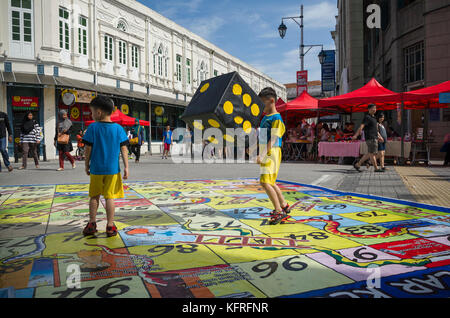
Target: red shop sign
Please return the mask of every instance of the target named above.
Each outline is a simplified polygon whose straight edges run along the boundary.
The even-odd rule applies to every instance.
[[[38,97],[31,97],[17,96],[13,96],[12,99],[12,106],[15,107],[38,108],[39,105],[38,104],[39,100]]]

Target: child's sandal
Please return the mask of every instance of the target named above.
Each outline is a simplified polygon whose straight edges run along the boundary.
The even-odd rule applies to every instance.
[[[106,231],[107,237],[111,237],[116,236],[118,232],[117,228],[113,223],[113,226],[108,226],[106,227]]]
[[[269,223],[270,225],[274,225],[278,224],[283,221],[286,217],[287,216],[286,213],[282,212],[273,211],[271,214],[271,220],[270,218]]]
[[[289,204],[287,204],[283,209],[282,207],[283,212],[287,213],[285,214],[290,214],[291,210],[291,208]]]
[[[93,235],[96,233],[97,233],[96,224],[96,222],[89,222],[86,226],[83,231],[83,234],[84,236]]]

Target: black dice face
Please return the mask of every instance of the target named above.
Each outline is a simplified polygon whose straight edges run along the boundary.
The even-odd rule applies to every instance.
[[[237,72],[232,72],[202,82],[185,111],[181,118],[193,129],[199,129],[203,130],[211,127],[220,129],[227,140],[226,132],[226,128],[242,128],[246,134],[250,134],[252,130],[258,127],[260,122],[260,117],[264,108],[262,101]]]

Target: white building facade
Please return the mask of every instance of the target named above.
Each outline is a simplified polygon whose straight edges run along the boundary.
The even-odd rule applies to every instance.
[[[73,142],[78,129],[85,129],[85,122],[91,119],[88,106],[91,98],[98,94],[110,95],[117,108],[127,115],[151,122],[151,127],[146,132],[149,147],[142,147],[155,153],[159,152],[163,128],[168,124],[174,127],[185,127],[179,118],[202,80],[235,71],[257,92],[267,86],[273,87],[281,98],[286,99],[286,87],[205,40],[134,0],[2,0],[0,4],[0,77],[1,81],[0,98],[0,110],[8,113],[10,120],[14,124],[15,138],[18,138],[18,128],[25,113],[31,110],[44,130],[44,145],[47,158],[52,159],[56,157],[53,141],[58,112],[62,109],[68,110],[74,126],[72,133]],[[18,150],[17,144],[8,146],[10,154],[17,154]]]

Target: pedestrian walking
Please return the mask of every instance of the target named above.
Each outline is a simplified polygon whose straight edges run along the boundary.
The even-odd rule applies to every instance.
[[[378,141],[381,137],[378,131],[378,125],[377,121],[375,117],[376,109],[376,104],[368,104],[368,113],[365,117],[360,127],[356,133],[352,138],[352,140],[356,140],[363,130],[364,132],[365,140],[368,149],[368,153],[363,156],[358,162],[354,163],[354,168],[359,171],[362,164],[370,158],[376,172],[383,172],[383,170],[378,168],[376,157],[378,150]]]
[[[387,134],[386,129],[383,124],[385,117],[383,113],[379,113],[377,117],[378,125],[378,131],[381,136],[382,139],[379,140],[378,145],[378,152],[377,157],[380,161],[380,167],[383,171],[388,170],[385,166],[385,154],[387,138]]]
[[[40,129],[39,125],[36,120],[34,120],[32,112],[27,112],[24,118],[20,131],[20,142],[22,149],[23,154],[22,159],[22,165],[18,170],[22,170],[27,168],[27,158],[29,153],[31,153],[33,157],[36,168],[39,168],[39,160],[37,152],[37,147],[39,146],[41,138]]]
[[[163,139],[164,149],[162,159],[167,159],[168,154],[169,154],[173,139],[172,132],[169,125],[168,126],[167,124],[166,129],[163,134]]]
[[[130,148],[131,152],[135,155],[135,163],[139,163],[141,147],[145,140],[144,139],[144,130],[139,123],[139,119],[136,119],[135,124],[132,129],[131,131]]]
[[[64,157],[67,157],[71,164],[73,169],[77,168],[76,167],[74,157],[69,153],[74,150],[72,144],[70,140],[70,133],[72,126],[72,122],[68,118],[67,111],[61,109],[60,114],[60,120],[56,127],[56,131],[54,139],[54,143],[59,153],[59,167],[57,171],[64,171]]]
[[[11,130],[11,126],[9,122],[8,116],[5,112],[0,112],[0,152],[2,156],[5,166],[8,170],[10,172],[14,169],[10,163],[8,153],[6,149],[7,143],[7,138],[6,138],[8,135],[8,142],[11,143],[13,142],[12,134]],[[2,169],[1,165],[1,161],[0,163],[0,173]]]

